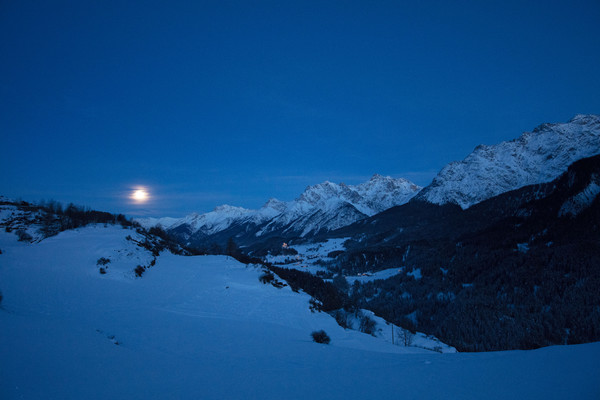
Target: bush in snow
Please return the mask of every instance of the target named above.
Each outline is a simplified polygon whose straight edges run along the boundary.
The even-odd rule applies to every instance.
[[[319,343],[325,344],[329,344],[331,340],[324,330],[319,330],[321,331],[313,331],[311,334],[312,337],[314,342]]]
[[[309,301],[309,308],[311,312],[321,312],[323,307],[322,303],[319,301],[313,298],[312,297]]]
[[[359,318],[360,324],[359,329],[361,332],[369,334],[374,335],[375,331],[376,323],[373,319],[366,315],[361,312],[356,316]]]
[[[269,283],[275,287],[280,289],[287,285],[286,284],[280,281],[275,278],[274,274],[269,271],[264,271],[264,273],[259,276],[259,281],[264,284],[268,284]]]
[[[259,281],[264,284],[267,284],[271,282],[275,279],[273,273],[267,271],[265,272],[259,276]]]
[[[140,265],[138,265],[134,270],[135,273],[137,277],[141,277],[142,275],[145,271],[145,267]]]
[[[30,235],[24,230],[20,229],[16,231],[16,233],[19,239],[17,240],[22,241],[30,241],[33,239],[31,235]]]
[[[107,258],[103,257],[102,257],[97,260],[97,265],[101,265],[103,266],[109,264],[111,260]]]
[[[99,271],[100,274],[106,274],[107,270],[107,264],[109,264],[111,260],[107,258],[103,257],[102,257],[97,260],[97,266],[100,266]]]

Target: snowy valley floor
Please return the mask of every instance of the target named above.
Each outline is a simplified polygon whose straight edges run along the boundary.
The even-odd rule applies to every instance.
[[[153,256],[124,237],[136,232],[115,227],[96,226],[65,232],[35,244],[18,243],[14,234],[0,233],[0,290],[3,295],[0,312],[0,399],[359,399],[380,398],[413,399],[600,399],[600,343],[553,347],[536,350],[470,354],[441,354],[418,348],[396,346],[384,340],[339,327],[328,314],[310,312],[307,295],[259,283],[260,269],[243,265],[225,257],[210,256],[184,257],[163,253],[141,278],[135,278],[133,271],[137,264],[148,265]],[[329,346],[312,342],[310,332],[323,328],[333,340]],[[108,258],[105,275],[99,273],[98,259]]]

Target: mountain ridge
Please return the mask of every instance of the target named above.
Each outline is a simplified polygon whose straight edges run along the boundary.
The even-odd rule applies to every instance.
[[[160,219],[150,218],[136,220],[146,227],[159,225],[164,229],[175,234],[178,238],[197,245],[203,242],[204,238],[227,231],[228,237],[234,237],[244,243],[282,234],[303,237],[323,231],[334,230],[366,217],[370,216],[396,205],[404,204],[417,194],[421,187],[403,178],[395,178],[375,174],[368,181],[358,185],[335,184],[329,181],[307,187],[294,201],[286,202],[271,198],[259,209],[253,210],[225,205],[216,207],[213,211],[203,214],[194,213],[180,219],[164,218]],[[221,237],[220,242],[227,239]]]
[[[552,181],[565,171],[568,166],[579,159],[600,154],[600,116],[591,114],[578,114],[566,123],[542,123],[530,132],[524,132],[520,137],[494,145],[478,145],[465,159],[447,164],[433,180],[431,184],[425,187],[414,199],[438,204],[453,203],[464,209],[496,195],[528,185]]]
[[[574,161],[600,153],[600,116],[591,114],[578,114],[566,123],[544,123],[514,139],[493,145],[478,145],[463,161],[454,161],[446,165],[433,180],[431,184],[423,188],[403,178],[393,178],[376,174],[369,180],[358,185],[337,184],[327,181],[307,187],[294,201],[284,202],[273,198],[267,201],[260,209],[254,210],[225,205],[217,207],[211,212],[203,214],[191,214],[181,219],[137,219],[145,227],[158,225],[188,245],[206,247],[214,243],[223,246],[230,237],[243,246],[257,246],[272,239],[308,238],[339,229],[397,206],[412,202],[427,202],[433,204],[455,204],[464,209],[506,192],[530,185],[549,182],[561,175]],[[590,186],[591,193],[598,189]]]

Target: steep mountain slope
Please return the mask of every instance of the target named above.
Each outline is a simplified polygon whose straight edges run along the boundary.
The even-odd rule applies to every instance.
[[[165,219],[138,219],[145,227],[158,224],[181,241],[196,246],[205,247],[213,243],[224,245],[231,236],[241,245],[254,245],[258,242],[267,242],[272,238],[304,237],[339,228],[393,206],[408,202],[421,188],[407,180],[375,175],[369,181],[356,186],[326,182],[308,187],[295,201],[287,202],[271,199],[260,210],[250,210],[229,206],[218,207],[213,211],[202,215],[193,214],[179,220]]]
[[[460,205],[463,209],[496,195],[528,185],[550,181],[558,177],[574,161],[600,153],[600,115],[577,115],[567,123],[543,124],[537,127],[531,132],[526,132],[517,139],[490,146],[480,145],[462,161],[451,163],[444,167],[431,184],[422,190],[414,199],[439,204],[451,203]]]

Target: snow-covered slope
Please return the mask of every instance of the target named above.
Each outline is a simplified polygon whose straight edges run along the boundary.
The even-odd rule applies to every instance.
[[[451,163],[444,167],[431,184],[422,190],[415,198],[437,204],[454,203],[466,209],[472,205],[502,193],[528,185],[550,181],[556,178],[568,168],[574,161],[600,153],[600,115],[577,115],[567,123],[543,124],[537,127],[531,132],[526,132],[517,139],[490,146],[480,145],[462,161]]]
[[[146,263],[152,256],[127,238],[136,232],[119,227],[92,226],[62,233],[35,244],[18,242],[15,235],[0,231],[0,289],[3,295],[0,311],[0,393],[1,399],[120,399],[133,398],[156,399],[269,399],[382,398],[398,392],[405,398],[503,399],[508,398],[596,398],[600,391],[598,383],[600,344],[555,347],[533,351],[478,354],[441,354],[417,348],[393,345],[384,339],[340,328],[328,314],[310,312],[307,295],[259,283],[260,270],[221,256],[180,257],[163,252],[141,278],[135,278],[131,271],[137,263]],[[331,338],[331,345],[312,343],[309,332],[323,328]],[[98,259],[109,259],[105,275],[99,273]]]
[[[420,187],[402,178],[396,179],[375,174],[369,181],[356,186],[326,182],[308,187],[296,200],[289,202],[282,202],[276,199],[271,199],[259,210],[248,210],[243,208],[228,206],[221,206],[206,214],[192,214],[179,220],[165,219],[139,219],[138,222],[147,227],[159,224],[167,230],[175,230],[188,236],[199,235],[212,235],[235,225],[242,226],[244,231],[253,230],[257,238],[273,232],[303,236],[323,230],[333,230],[347,225],[367,216],[371,216],[388,208],[406,203],[420,191]]]

